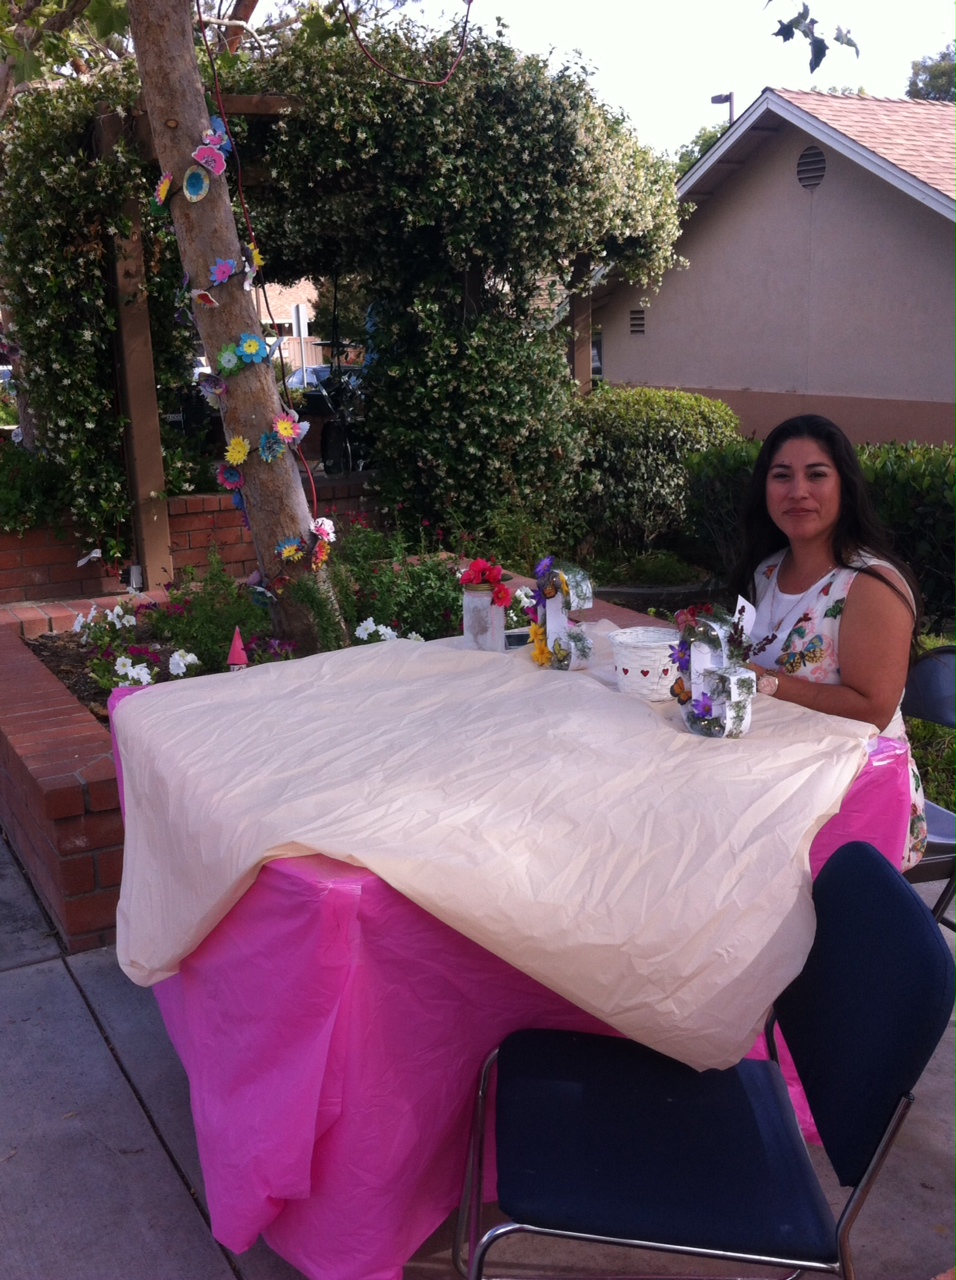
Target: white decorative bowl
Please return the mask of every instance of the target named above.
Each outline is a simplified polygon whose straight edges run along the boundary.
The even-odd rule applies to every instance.
[[[620,692],[649,701],[664,701],[670,696],[670,688],[677,677],[677,669],[670,656],[670,647],[678,643],[678,630],[666,627],[642,627],[638,626],[610,632],[609,638],[613,651],[617,684]]]

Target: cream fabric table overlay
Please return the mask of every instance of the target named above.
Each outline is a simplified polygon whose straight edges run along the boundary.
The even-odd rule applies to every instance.
[[[807,849],[864,764],[874,727],[758,697],[749,734],[735,742],[702,739],[683,730],[674,703],[647,704],[607,688],[608,668],[598,663],[592,675],[538,670],[526,650],[500,655],[435,644],[395,641],[148,689],[121,702],[114,716],[126,796],[126,839],[117,946],[120,965],[135,982],[147,986],[169,975],[243,894],[267,859],[316,852],[367,867],[437,917],[626,1034],[700,1068],[731,1065],[749,1050],[771,1001],[801,969],[814,932]]]

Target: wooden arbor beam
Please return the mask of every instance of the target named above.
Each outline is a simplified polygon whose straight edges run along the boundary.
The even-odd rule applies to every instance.
[[[149,590],[162,586],[170,577],[170,537],[155,374],[150,333],[140,211],[136,200],[130,200],[123,211],[131,226],[128,236],[113,236],[113,275],[117,307],[116,354],[118,367],[121,410],[127,421],[124,439],[128,481],[130,490],[136,554],[143,576],[142,588]],[[96,120],[95,141],[99,155],[109,154],[122,136],[124,126],[121,118],[106,107]]]

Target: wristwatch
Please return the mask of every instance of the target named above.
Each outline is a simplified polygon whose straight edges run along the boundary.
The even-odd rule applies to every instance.
[[[779,681],[778,677],[772,674],[766,673],[758,677],[756,687],[758,692],[770,696],[774,696],[779,686]]]

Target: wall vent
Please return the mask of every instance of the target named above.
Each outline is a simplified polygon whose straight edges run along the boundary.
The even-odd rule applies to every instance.
[[[821,185],[826,172],[826,158],[821,149],[815,146],[810,146],[805,149],[800,156],[797,163],[797,177],[800,185],[806,189],[811,189]]]
[[[630,310],[630,334],[645,334],[645,309]]]

